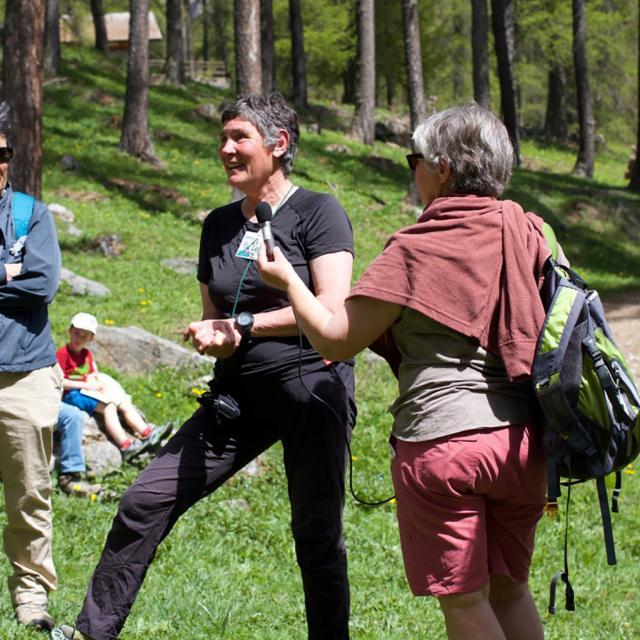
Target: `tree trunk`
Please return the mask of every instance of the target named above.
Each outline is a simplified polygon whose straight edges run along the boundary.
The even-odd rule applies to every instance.
[[[182,9],[181,0],[167,0],[166,4],[167,36],[166,52],[165,73],[166,80],[171,83],[180,85],[184,84],[184,52],[182,34]]]
[[[209,24],[207,7],[206,0],[202,0],[203,28],[203,58],[205,71],[207,70],[207,66],[209,59]]]
[[[292,45],[293,96],[295,106],[300,109],[306,109],[308,104],[306,65],[306,58],[304,46],[304,38],[302,17],[300,0],[289,0],[290,25]]]
[[[425,119],[424,92],[421,46],[417,0],[402,0],[404,38],[405,42],[405,59],[410,111],[411,127],[413,131]]]
[[[638,55],[637,80],[638,84],[637,89],[637,127],[636,138],[635,157],[632,161],[629,189],[640,193],[640,162],[638,162],[638,151],[640,148],[640,0],[639,0],[638,5]]]
[[[41,192],[41,172],[42,158],[41,135],[44,30],[45,20],[45,8],[42,0],[7,0],[6,5],[4,29],[3,88],[5,98],[11,110],[12,137],[15,144],[15,156],[11,166],[11,179],[13,187],[40,198]]]
[[[153,155],[148,130],[149,58],[148,36],[149,30],[148,12],[149,8],[149,0],[129,0],[130,20],[129,43],[127,71],[127,82],[123,123],[120,144],[120,149],[142,160],[152,162],[156,161]]]
[[[501,93],[501,104],[502,116],[514,148],[516,163],[520,163],[519,135],[515,88],[513,79],[514,21],[513,13],[514,7],[513,0],[492,0],[492,24],[493,28]]]
[[[489,45],[488,41],[489,23],[487,0],[472,0],[472,56],[474,100],[483,107],[489,109],[491,105],[489,71]]]
[[[559,62],[552,62],[549,71],[547,108],[545,122],[545,137],[556,142],[565,142],[567,137],[566,87],[566,75],[564,67]]]
[[[261,93],[261,55],[260,40],[261,36],[260,27],[260,0],[234,0],[234,20],[236,67],[236,93],[238,97]]]
[[[59,23],[60,15],[59,0],[46,0],[45,31],[44,56],[44,72],[47,77],[54,77],[58,75],[60,70],[61,57],[60,52],[60,32]]]
[[[216,58],[222,61],[224,65],[225,73],[230,74],[230,66],[228,50],[228,43],[229,39],[227,35],[227,29],[229,17],[229,7],[226,0],[213,0],[213,7],[212,11],[213,19],[214,41],[214,50]]]
[[[595,156],[595,119],[593,113],[592,102],[589,84],[586,49],[586,31],[585,8],[584,0],[573,0],[573,52],[578,104],[579,128],[579,149],[576,163],[573,170],[574,175],[593,178]]]
[[[275,38],[273,8],[273,0],[261,0],[261,54],[262,76],[262,89],[263,93],[268,94],[272,92],[276,89],[276,69]]]
[[[455,61],[464,59],[465,54],[465,38],[464,33],[465,29],[464,18],[461,12],[459,10],[454,14],[452,22],[453,36],[452,59]],[[452,78],[452,88],[453,98],[456,103],[463,101],[465,97],[465,79],[466,75],[462,65],[454,62],[451,72]]]
[[[93,18],[95,35],[95,48],[105,54],[109,52],[106,28],[104,18],[104,14],[102,6],[102,0],[91,0],[91,9]]]
[[[183,0],[184,6],[184,14],[185,14],[183,39],[188,72],[188,76],[192,79],[195,75],[195,69],[193,49],[193,23],[189,9],[189,0]]]
[[[375,33],[374,0],[358,0],[357,5],[358,44],[356,97],[355,115],[351,132],[365,144],[372,145],[374,141],[374,114],[376,89],[375,74]]]

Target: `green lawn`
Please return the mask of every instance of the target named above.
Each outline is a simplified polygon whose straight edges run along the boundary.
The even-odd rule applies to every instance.
[[[193,83],[184,89],[153,86],[150,121],[157,154],[168,166],[163,172],[142,165],[117,151],[124,85],[124,59],[114,55],[105,63],[89,50],[66,48],[63,72],[69,81],[45,88],[43,199],[64,204],[74,211],[81,238],[68,235],[64,222],[58,225],[65,267],[108,285],[114,294],[108,298],[76,298],[64,284],[50,310],[56,343],[63,342],[70,316],[81,309],[94,312],[102,323],[136,325],[175,341],[185,323],[199,316],[199,296],[195,276],[179,275],[159,265],[162,258],[196,257],[199,234],[196,212],[226,203],[230,194],[217,159],[218,124],[194,113],[197,105],[218,104],[228,98],[223,92]],[[161,547],[122,635],[123,639],[301,639],[306,638],[301,587],[289,531],[286,488],[277,447],[266,456],[268,469],[259,479],[238,478],[190,511]],[[623,189],[627,149],[613,146],[599,155],[594,182],[570,177],[575,152],[523,142],[524,168],[516,172],[508,195],[552,221],[564,247],[576,267],[606,295],[640,286],[639,198]],[[607,567],[594,485],[575,488],[572,504],[570,558],[578,611],[543,615],[548,637],[581,640],[636,638],[639,624],[636,569],[640,554],[640,489],[632,468],[628,470],[615,526],[619,565]],[[403,149],[378,143],[371,150],[335,132],[309,133],[303,125],[302,143],[294,171],[295,182],[308,188],[335,193],[347,210],[354,226],[357,252],[355,275],[361,273],[392,231],[414,221],[414,211],[404,203],[410,180]],[[344,513],[352,589],[352,638],[380,640],[444,637],[442,620],[434,599],[413,599],[404,579],[393,503],[377,508],[362,507],[349,497]],[[51,598],[51,611],[60,621],[73,621],[116,508],[116,500],[85,502],[54,492],[55,556],[61,587]],[[353,441],[354,483],[357,493],[374,500],[391,494],[387,440],[390,422],[386,409],[394,397],[395,383],[384,367],[357,359],[359,420]],[[195,373],[160,371],[148,377],[122,379],[150,420],[185,419],[195,407]],[[550,578],[562,567],[564,515],[541,521],[531,583],[540,610],[545,612]],[[6,589],[0,589],[0,638],[38,637],[15,626]],[[123,239],[125,252],[110,259],[91,248],[94,237],[116,233]],[[176,190],[172,196],[155,191],[131,192],[116,186],[122,179]],[[133,468],[103,481],[108,489],[120,494],[136,476]],[[62,172],[59,161],[63,154],[72,154],[81,166],[78,174]],[[386,171],[371,170],[365,159],[372,154],[392,161]],[[243,497],[251,507],[248,512],[223,503]],[[349,154],[325,150],[332,143],[347,145]],[[10,573],[5,557],[0,555],[0,573]],[[78,201],[78,193],[94,193],[93,201]]]

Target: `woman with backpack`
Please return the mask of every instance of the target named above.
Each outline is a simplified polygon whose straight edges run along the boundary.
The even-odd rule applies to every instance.
[[[412,135],[416,152],[407,156],[425,209],[417,223],[392,235],[381,255],[369,266],[341,308],[329,311],[315,298],[277,248],[272,262],[262,253],[258,262],[265,282],[286,291],[304,333],[323,356],[335,361],[349,358],[373,343],[386,345],[388,359],[399,379],[399,396],[391,408],[394,418],[392,475],[398,502],[398,520],[406,573],[413,594],[436,596],[442,609],[449,639],[541,639],[544,631],[527,584],[536,527],[545,503],[545,462],[535,423],[530,377],[537,339],[545,314],[538,290],[549,251],[542,229],[543,219],[525,212],[515,202],[498,200],[510,179],[515,157],[505,126],[490,112],[474,104],[432,114]]]

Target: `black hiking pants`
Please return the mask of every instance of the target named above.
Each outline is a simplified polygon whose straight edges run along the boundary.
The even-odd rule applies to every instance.
[[[352,365],[336,363],[320,371],[303,375],[307,388],[325,400],[339,416],[340,422],[323,404],[312,398],[297,377],[285,382],[267,377],[245,376],[225,385],[224,390],[231,394],[241,407],[241,417],[218,424],[210,412],[201,408],[186,422],[125,493],[122,498],[98,564],[91,579],[76,628],[93,640],[114,640],[122,628],[158,546],[182,514],[199,500],[205,497],[278,440],[282,440],[291,511],[291,523],[297,558],[303,581],[309,640],[342,640],[348,638],[349,592],[347,560],[342,531],[346,442],[355,423],[355,410]]]

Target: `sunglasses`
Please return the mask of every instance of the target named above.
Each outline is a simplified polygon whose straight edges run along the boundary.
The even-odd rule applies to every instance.
[[[415,172],[418,164],[420,160],[425,157],[420,153],[412,153],[406,155],[407,162],[411,171]]]
[[[13,158],[14,152],[13,148],[9,147],[0,147],[0,163],[8,162]]]

